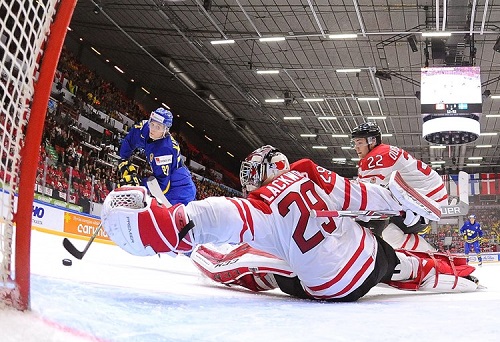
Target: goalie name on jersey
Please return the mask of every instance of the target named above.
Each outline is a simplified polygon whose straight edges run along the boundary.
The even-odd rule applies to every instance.
[[[292,170],[283,174],[279,176],[274,180],[263,188],[259,190],[259,196],[267,202],[272,203],[282,192],[284,190],[290,185],[303,178],[303,176],[297,171]]]

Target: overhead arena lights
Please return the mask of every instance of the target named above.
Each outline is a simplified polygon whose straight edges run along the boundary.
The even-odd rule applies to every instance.
[[[422,32],[422,37],[450,37],[451,35],[451,33],[450,32],[440,31],[436,31],[432,32]]]
[[[350,33],[346,34],[330,34],[329,37],[331,39],[350,39],[357,38],[357,34],[353,33]]]
[[[262,42],[274,42],[285,41],[286,39],[285,37],[279,36],[280,37],[276,36],[278,37],[267,37],[259,38],[259,41]]]
[[[269,70],[257,70],[256,73],[259,74],[277,74],[281,71],[280,70],[274,69],[275,70],[271,69],[267,69]]]
[[[231,44],[235,43],[235,40],[231,39],[226,39],[222,40],[214,40],[209,42],[213,45],[222,45]]]
[[[336,69],[336,72],[339,73],[357,73],[361,72],[361,69],[357,68],[354,68],[350,69]]]

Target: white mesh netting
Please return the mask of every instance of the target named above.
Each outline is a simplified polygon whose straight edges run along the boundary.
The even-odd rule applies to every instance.
[[[24,132],[30,116],[30,106],[34,92],[34,86],[37,75],[39,63],[43,54],[43,44],[49,32],[50,26],[58,0],[46,0],[30,1],[13,0],[0,2],[0,68],[1,72],[0,89],[0,191],[1,195],[0,216],[0,291],[7,286],[14,277],[13,270],[13,254],[15,250],[13,243],[15,224],[13,217],[15,210],[15,195],[18,191],[19,173],[19,168],[21,160],[20,152],[24,142]],[[34,156],[29,162],[37,163],[38,157]],[[25,214],[32,216],[30,212]]]

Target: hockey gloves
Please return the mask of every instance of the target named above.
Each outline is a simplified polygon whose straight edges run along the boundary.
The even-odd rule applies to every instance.
[[[140,181],[137,175],[137,171],[136,167],[127,160],[125,160],[120,162],[118,166],[118,176],[119,178],[118,187],[127,186],[140,186]]]

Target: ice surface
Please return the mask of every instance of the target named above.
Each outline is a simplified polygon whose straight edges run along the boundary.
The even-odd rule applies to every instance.
[[[70,257],[62,246],[62,237],[34,231],[32,239],[32,282],[31,313],[22,313],[0,308],[0,341],[162,341],[371,341],[498,341],[500,334],[500,263],[485,264],[474,273],[488,289],[472,293],[439,294],[420,292],[405,292],[382,286],[376,287],[357,303],[325,303],[294,299],[277,290],[256,294],[240,288],[230,288],[212,282],[202,276],[187,257],[133,257],[115,246],[95,242],[82,260],[73,259],[73,266],[62,266],[62,259]],[[79,249],[83,249],[86,241],[72,239]]]

